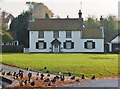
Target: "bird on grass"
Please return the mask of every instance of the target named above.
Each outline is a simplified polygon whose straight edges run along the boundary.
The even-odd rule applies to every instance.
[[[85,79],[85,75],[82,75],[81,79]]]
[[[45,69],[47,69],[46,65],[44,68]]]
[[[75,76],[73,76],[69,79],[74,80],[75,78]]]
[[[71,72],[69,70],[68,72],[68,76],[71,76]]]
[[[91,79],[94,80],[95,78],[95,74],[94,77],[93,75]]]

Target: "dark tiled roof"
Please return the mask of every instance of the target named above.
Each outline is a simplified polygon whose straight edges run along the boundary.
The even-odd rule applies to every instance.
[[[82,34],[82,39],[103,39],[102,34],[102,30],[98,27],[91,27],[83,29]]]
[[[35,31],[40,30],[44,30],[48,31],[53,30],[63,30],[61,31],[66,30],[82,30],[80,29],[82,26],[82,19],[71,19],[65,18],[67,19],[62,19],[58,18],[60,19],[36,19],[35,22],[30,22],[29,25],[29,29],[27,30],[34,30],[32,31],[37,30]]]
[[[105,43],[107,43],[114,39],[116,36],[120,35],[120,33],[116,32],[115,33],[111,33],[111,35],[107,35],[105,38]]]

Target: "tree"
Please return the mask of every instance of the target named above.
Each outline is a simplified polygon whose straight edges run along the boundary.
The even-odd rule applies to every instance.
[[[14,39],[19,41],[20,45],[25,45],[23,46],[28,47],[28,39],[29,35],[28,28],[29,16],[29,12],[27,11],[22,13],[12,21],[10,26],[11,34],[13,35]]]
[[[9,32],[8,33],[7,27],[3,27],[1,31],[0,29],[0,39],[1,37],[0,42],[5,43],[13,41],[13,38]]]
[[[88,17],[87,20],[84,21],[85,26],[88,27],[98,27],[99,25],[99,20],[98,22],[97,18],[92,17]]]

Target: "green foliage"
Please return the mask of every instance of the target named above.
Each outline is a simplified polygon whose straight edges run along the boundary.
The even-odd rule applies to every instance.
[[[13,41],[13,38],[9,32],[8,33],[7,27],[3,27],[1,31],[0,32],[0,42],[6,43],[9,42]]]
[[[106,18],[104,18],[104,27],[105,39],[110,37],[114,35],[112,34],[118,33],[118,19],[114,16],[111,15]],[[85,27],[99,27],[100,25],[100,20],[99,22],[96,18],[92,17],[88,17],[88,18],[85,22],[84,20],[84,24],[87,26]]]
[[[47,66],[47,70],[51,71],[49,72],[55,74],[56,74],[60,71],[64,74],[68,73],[68,70],[70,70],[72,74],[72,75],[81,76],[83,74],[84,74],[88,77],[95,75],[98,77],[109,76],[118,76],[118,55],[116,54],[37,54],[32,53],[28,54],[3,54],[2,57],[2,62],[7,64],[14,65],[19,67],[26,68],[26,67],[30,68],[34,70],[45,72],[44,67],[45,66]]]
[[[110,34],[112,33],[113,34],[118,32],[118,21],[116,17],[114,16],[108,16],[104,21],[104,25],[105,33],[105,37],[112,35]]]
[[[99,20],[98,22],[97,18],[92,17],[88,17],[86,21],[84,21],[84,24],[88,27],[98,27],[99,25]]]
[[[14,39],[19,41],[21,45],[25,45],[23,46],[28,47],[28,24],[29,18],[29,14],[26,10],[26,12],[24,12],[18,16],[18,17],[13,20],[10,26],[11,32],[14,38]]]

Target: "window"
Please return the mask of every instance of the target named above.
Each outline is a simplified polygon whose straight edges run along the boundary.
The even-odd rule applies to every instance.
[[[59,38],[59,31],[53,31],[53,38]]]
[[[36,41],[36,49],[46,49],[46,42],[42,41],[38,41],[37,43]]]
[[[44,42],[39,42],[38,45],[39,49],[43,49],[44,47]]]
[[[86,49],[94,49],[95,47],[95,42],[91,41],[87,41],[87,43],[86,41],[84,45]]]
[[[71,49],[71,42],[66,42],[66,49]]]
[[[63,47],[66,49],[73,49],[74,47],[74,42],[70,41],[67,41],[63,43]]]
[[[38,38],[44,38],[44,31],[38,31]]]
[[[71,31],[66,31],[66,38],[72,38],[72,34]]]

